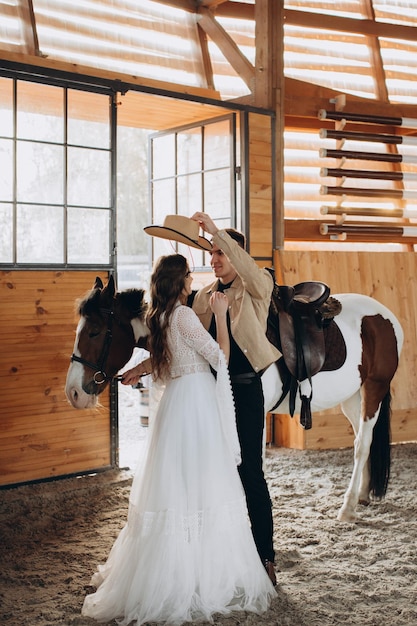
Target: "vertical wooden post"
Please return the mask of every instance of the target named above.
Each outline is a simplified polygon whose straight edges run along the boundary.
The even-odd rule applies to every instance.
[[[255,70],[254,104],[259,107],[275,111],[275,118],[272,125],[271,148],[273,193],[272,200],[272,250],[282,248],[284,243],[284,198],[283,181],[284,161],[283,157],[284,129],[284,83],[283,60],[283,2],[275,0],[255,0],[255,41],[256,47]],[[276,428],[271,427],[269,443],[276,444]],[[270,425],[277,423],[277,416],[270,416]]]
[[[273,204],[273,248],[282,248],[284,240],[283,165],[284,107],[283,40],[283,2],[272,0],[255,0],[255,35],[256,49],[254,102],[256,106],[273,110],[276,114],[273,138],[273,150],[275,189]]]

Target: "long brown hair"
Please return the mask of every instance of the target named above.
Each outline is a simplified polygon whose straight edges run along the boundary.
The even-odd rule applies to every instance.
[[[185,286],[185,279],[187,275],[188,267],[186,258],[178,253],[167,256],[162,256],[156,261],[150,281],[150,296],[151,300],[146,319],[150,332],[149,342],[153,375],[155,379],[163,379],[168,377],[170,364],[172,356],[170,352],[167,340],[167,332],[172,312],[177,302],[186,300],[182,293]]]

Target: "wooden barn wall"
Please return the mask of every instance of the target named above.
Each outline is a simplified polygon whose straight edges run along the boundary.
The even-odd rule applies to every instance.
[[[417,274],[417,255],[412,252],[397,252],[291,251],[275,251],[275,266],[279,284],[292,285],[305,280],[321,280],[329,285],[332,293],[355,292],[371,296],[383,303],[395,313],[403,327],[405,337],[399,367],[392,383],[392,442],[417,441],[417,387],[414,382],[416,367],[416,329],[417,289],[414,278]],[[322,449],[353,446],[353,432],[348,421],[338,408],[313,414],[313,428],[305,432],[298,423],[298,417],[291,418],[286,415],[275,416],[275,443],[287,447],[302,449]]]
[[[0,272],[1,305],[0,310],[0,338],[1,342],[0,363],[1,409],[0,450],[0,482],[2,486],[102,468],[110,465],[110,439],[109,392],[104,392],[101,400],[102,408],[93,410],[76,410],[69,405],[64,390],[70,356],[72,352],[78,318],[75,311],[74,301],[92,288],[97,272],[79,271],[6,271]],[[107,273],[98,273],[104,281],[107,277]]]
[[[273,210],[273,185],[272,152],[271,140],[272,134],[272,119],[268,116],[254,113],[250,113],[248,117],[249,133],[249,148],[248,153],[249,157],[248,168],[249,231],[250,235],[249,248],[250,253],[255,259],[264,260],[260,263],[268,266],[272,264],[271,252],[273,245],[272,240],[273,224],[272,220]]]

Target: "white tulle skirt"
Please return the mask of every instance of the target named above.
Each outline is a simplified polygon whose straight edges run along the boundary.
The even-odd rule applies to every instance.
[[[215,613],[227,614],[236,610],[260,613],[266,610],[276,594],[257,553],[249,524],[244,494],[233,456],[224,435],[216,393],[216,384],[211,373],[203,372],[174,379],[168,383],[150,428],[146,450],[139,462],[132,485],[127,523],[114,543],[107,561],[91,579],[98,591],[85,597],[82,613],[101,622],[115,619],[123,626],[133,623],[140,625],[150,621],[177,626],[188,621],[211,620]]]

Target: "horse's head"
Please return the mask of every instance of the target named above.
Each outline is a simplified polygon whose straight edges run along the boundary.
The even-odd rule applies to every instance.
[[[78,311],[80,318],[77,329],[73,353],[67,376],[65,392],[70,403],[76,408],[93,408],[97,403],[97,397],[106,387],[109,382],[129,360],[140,337],[144,337],[149,333],[144,320],[147,307],[143,289],[130,289],[121,293],[116,292],[113,276],[111,276],[105,287],[98,276],[91,291],[83,298],[78,301]]]

